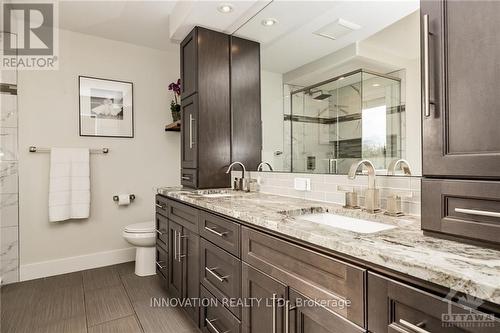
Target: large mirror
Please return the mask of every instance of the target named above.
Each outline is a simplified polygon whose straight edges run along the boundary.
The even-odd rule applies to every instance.
[[[411,166],[413,176],[421,174],[420,77],[420,42],[419,1],[273,1],[235,32],[236,36],[261,42],[261,91],[263,134],[262,160],[270,163],[275,171],[332,174],[346,174],[353,161],[366,158],[373,162],[379,174],[387,174],[391,161],[405,158]]]

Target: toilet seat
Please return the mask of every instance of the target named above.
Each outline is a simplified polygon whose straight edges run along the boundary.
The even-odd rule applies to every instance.
[[[129,233],[135,234],[146,233],[151,233],[155,231],[155,228],[154,221],[147,221],[149,222],[144,222],[132,224],[129,225],[124,228],[124,232]]]

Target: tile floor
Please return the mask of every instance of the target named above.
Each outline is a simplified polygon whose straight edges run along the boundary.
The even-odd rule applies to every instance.
[[[180,308],[154,308],[150,306],[151,297],[168,297],[158,276],[141,277],[135,276],[133,262],[111,266],[7,285],[2,287],[0,301],[1,311],[0,332],[31,333],[106,333],[110,332],[129,333],[192,333],[200,332]]]

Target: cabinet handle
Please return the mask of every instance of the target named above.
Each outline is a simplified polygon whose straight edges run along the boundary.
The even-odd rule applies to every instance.
[[[291,301],[287,300],[285,302],[285,333],[289,333],[290,332],[289,315],[290,311],[294,310],[297,307],[295,306],[290,307],[290,302]]]
[[[422,328],[421,327],[425,326],[425,322],[421,322],[417,324],[416,325],[402,319],[400,319],[399,322],[402,326],[411,330],[414,332],[421,333],[430,333],[429,331],[425,330]]]
[[[183,236],[179,231],[178,242],[178,262],[181,262],[182,260],[186,255],[181,254],[182,250],[182,244],[181,239],[186,239],[189,237],[185,235]]]
[[[165,206],[159,204],[155,204],[157,208],[163,209],[164,211],[165,207]]]
[[[430,77],[429,54],[429,15],[425,14],[423,17],[423,54],[424,52],[423,59],[423,82],[423,102],[424,114],[425,118],[430,117]]]
[[[194,144],[193,139],[193,125],[192,125],[195,120],[191,113],[189,116],[189,148],[192,149]]]
[[[162,266],[163,261],[156,261],[156,264],[159,268],[161,270],[165,268],[166,268],[166,266]]]
[[[177,260],[177,231],[174,230],[174,242],[173,246],[174,256],[174,260]]]
[[[191,180],[191,177],[187,176],[182,176],[181,179],[184,180]]]
[[[455,212],[460,213],[462,213],[472,215],[485,216],[492,217],[496,217],[500,218],[500,212],[495,212],[479,210],[472,209],[456,208],[455,207]]]
[[[209,320],[208,318],[205,318],[205,321],[210,328],[216,333],[227,333],[231,331],[229,330],[223,332],[221,332],[211,323],[217,321],[217,319],[213,319]]]
[[[205,271],[206,271],[216,278],[219,282],[223,282],[231,275],[221,276],[215,272],[214,271],[219,268],[217,267],[211,268],[205,267]]]
[[[156,229],[156,231],[160,236],[165,234],[166,231],[163,229]]]
[[[277,294],[275,293],[273,293],[272,298],[272,333],[277,333],[277,308],[276,304]]]
[[[205,225],[204,229],[209,232],[214,234],[220,237],[224,237],[224,236],[229,233],[227,232],[219,232],[212,228],[206,227]]]

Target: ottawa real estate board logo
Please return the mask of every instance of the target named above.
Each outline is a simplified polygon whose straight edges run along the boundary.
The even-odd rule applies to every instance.
[[[53,2],[38,2],[34,3],[13,1],[15,2],[3,3],[1,9],[2,24],[1,45],[1,58],[0,69],[7,70],[11,69],[24,70],[47,70],[58,69],[58,18],[57,3]]]

